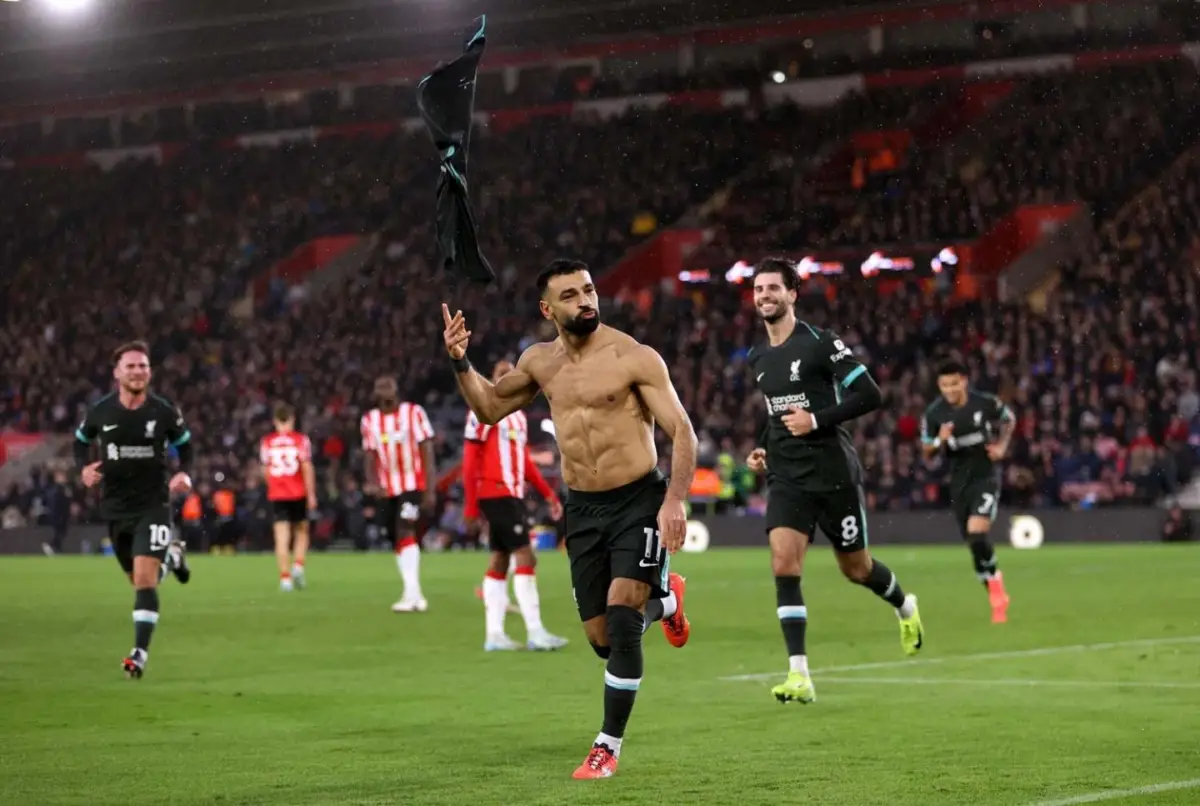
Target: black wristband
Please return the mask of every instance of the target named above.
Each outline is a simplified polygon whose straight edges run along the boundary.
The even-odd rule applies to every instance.
[[[464,354],[462,358],[452,359],[452,364],[457,374],[464,374],[470,372],[472,368],[471,364]]]

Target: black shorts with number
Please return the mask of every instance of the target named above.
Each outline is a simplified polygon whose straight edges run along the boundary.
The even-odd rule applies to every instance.
[[[969,519],[976,516],[988,518],[990,523],[996,519],[1000,495],[999,479],[990,478],[973,481],[960,489],[951,489],[951,504],[955,519],[964,537],[968,536],[967,525]]]
[[[490,548],[511,553],[523,547],[528,547],[530,542],[526,519],[524,502],[520,499],[509,497],[479,499],[480,510],[488,524],[489,544]]]
[[[161,562],[164,558],[173,536],[173,530],[171,514],[168,506],[160,506],[140,514],[108,521],[108,532],[117,559],[126,573],[133,573],[133,558],[139,556],[153,556]]]
[[[421,518],[421,506],[424,493],[418,491],[403,493],[399,496],[379,498],[377,510],[377,525],[393,539],[410,536],[416,532],[418,522]]]
[[[669,557],[659,541],[657,517],[665,497],[668,482],[656,469],[646,476],[623,487],[601,492],[569,491],[565,509],[565,544],[570,564],[573,592],[581,620],[586,621],[604,614],[607,608],[608,591],[613,578],[627,578],[647,583],[651,587],[650,598],[663,598],[669,594]]]
[[[812,491],[800,489],[779,478],[773,478],[769,481],[766,523],[767,532],[780,527],[793,529],[815,539],[814,528],[819,527],[837,552],[852,553],[868,547],[868,530],[865,500],[861,487],[854,486],[825,491]]]
[[[295,524],[307,522],[308,517],[307,500],[301,497],[301,499],[283,500],[272,501],[273,522]]]

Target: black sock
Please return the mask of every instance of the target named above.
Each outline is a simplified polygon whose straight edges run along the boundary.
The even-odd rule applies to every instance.
[[[905,595],[894,573],[885,565],[881,562],[873,559],[871,569],[867,577],[861,584],[869,589],[894,607],[898,608],[904,603]]]
[[[643,654],[642,649],[643,615],[634,608],[618,605],[608,607],[606,613],[606,624],[611,652],[607,663],[605,676],[603,733],[617,739],[622,738],[632,710],[643,672]]]
[[[969,547],[972,555],[974,567],[977,577],[986,585],[988,580],[994,578],[998,570],[994,547],[988,539],[987,533],[968,535]]]
[[[135,647],[147,652],[159,615],[159,598],[156,588],[141,588],[136,590],[133,617],[135,625]]]
[[[602,659],[609,659],[611,652],[609,647],[591,643],[591,646],[594,652]]]
[[[662,599],[650,599],[647,603],[645,610],[643,633],[648,630],[652,623],[659,621],[664,617],[665,608]]]
[[[801,588],[801,578],[797,576],[776,576],[775,580],[777,604],[777,611],[789,657],[801,655],[806,655],[805,641],[806,637],[807,615]]]

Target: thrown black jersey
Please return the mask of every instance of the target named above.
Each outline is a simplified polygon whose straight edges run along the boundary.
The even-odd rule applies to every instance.
[[[759,345],[750,352],[748,361],[757,384],[765,399],[768,418],[765,441],[759,442],[767,451],[768,482],[777,479],[804,490],[826,491],[860,485],[862,477],[861,467],[848,433],[840,426],[821,423],[818,415],[816,429],[803,437],[793,436],[782,422],[782,417],[795,406],[815,414],[840,402],[843,391],[868,370],[835,334],[798,321],[788,340],[777,346]]]
[[[951,460],[951,488],[960,490],[976,482],[996,480],[997,468],[987,455],[986,446],[998,437],[1000,424],[1014,420],[1012,412],[1000,399],[990,394],[970,390],[963,405],[956,407],[949,404],[944,398],[940,398],[927,408],[922,419],[921,430],[922,441],[926,444],[934,444],[942,426],[948,422],[954,425],[953,433],[945,446]]]
[[[115,393],[98,400],[90,409],[75,433],[76,441],[89,446],[98,446],[98,455],[89,461],[101,461],[102,487],[101,514],[107,520],[126,518],[169,503],[168,445],[182,446],[189,442],[191,436],[180,410],[163,398],[150,394],[142,405],[134,409],[126,408]]]

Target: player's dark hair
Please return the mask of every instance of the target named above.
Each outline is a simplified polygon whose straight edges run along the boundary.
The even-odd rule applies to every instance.
[[[119,365],[125,354],[132,352],[141,352],[149,357],[150,351],[148,344],[140,339],[122,344],[114,350],[111,356],[113,366]]]
[[[536,281],[539,296],[544,295],[549,282],[554,277],[567,275],[582,271],[590,271],[589,267],[585,262],[578,260],[561,258],[551,261],[538,275]]]
[[[273,416],[276,422],[287,422],[295,419],[295,408],[286,402],[280,402],[275,405]]]
[[[961,362],[954,359],[943,361],[939,366],[937,372],[939,377],[949,375],[967,375],[967,367]]]
[[[757,280],[761,274],[779,274],[782,278],[785,288],[792,291],[799,291],[799,278],[793,261],[779,257],[766,257],[759,261],[753,271],[752,282]]]

